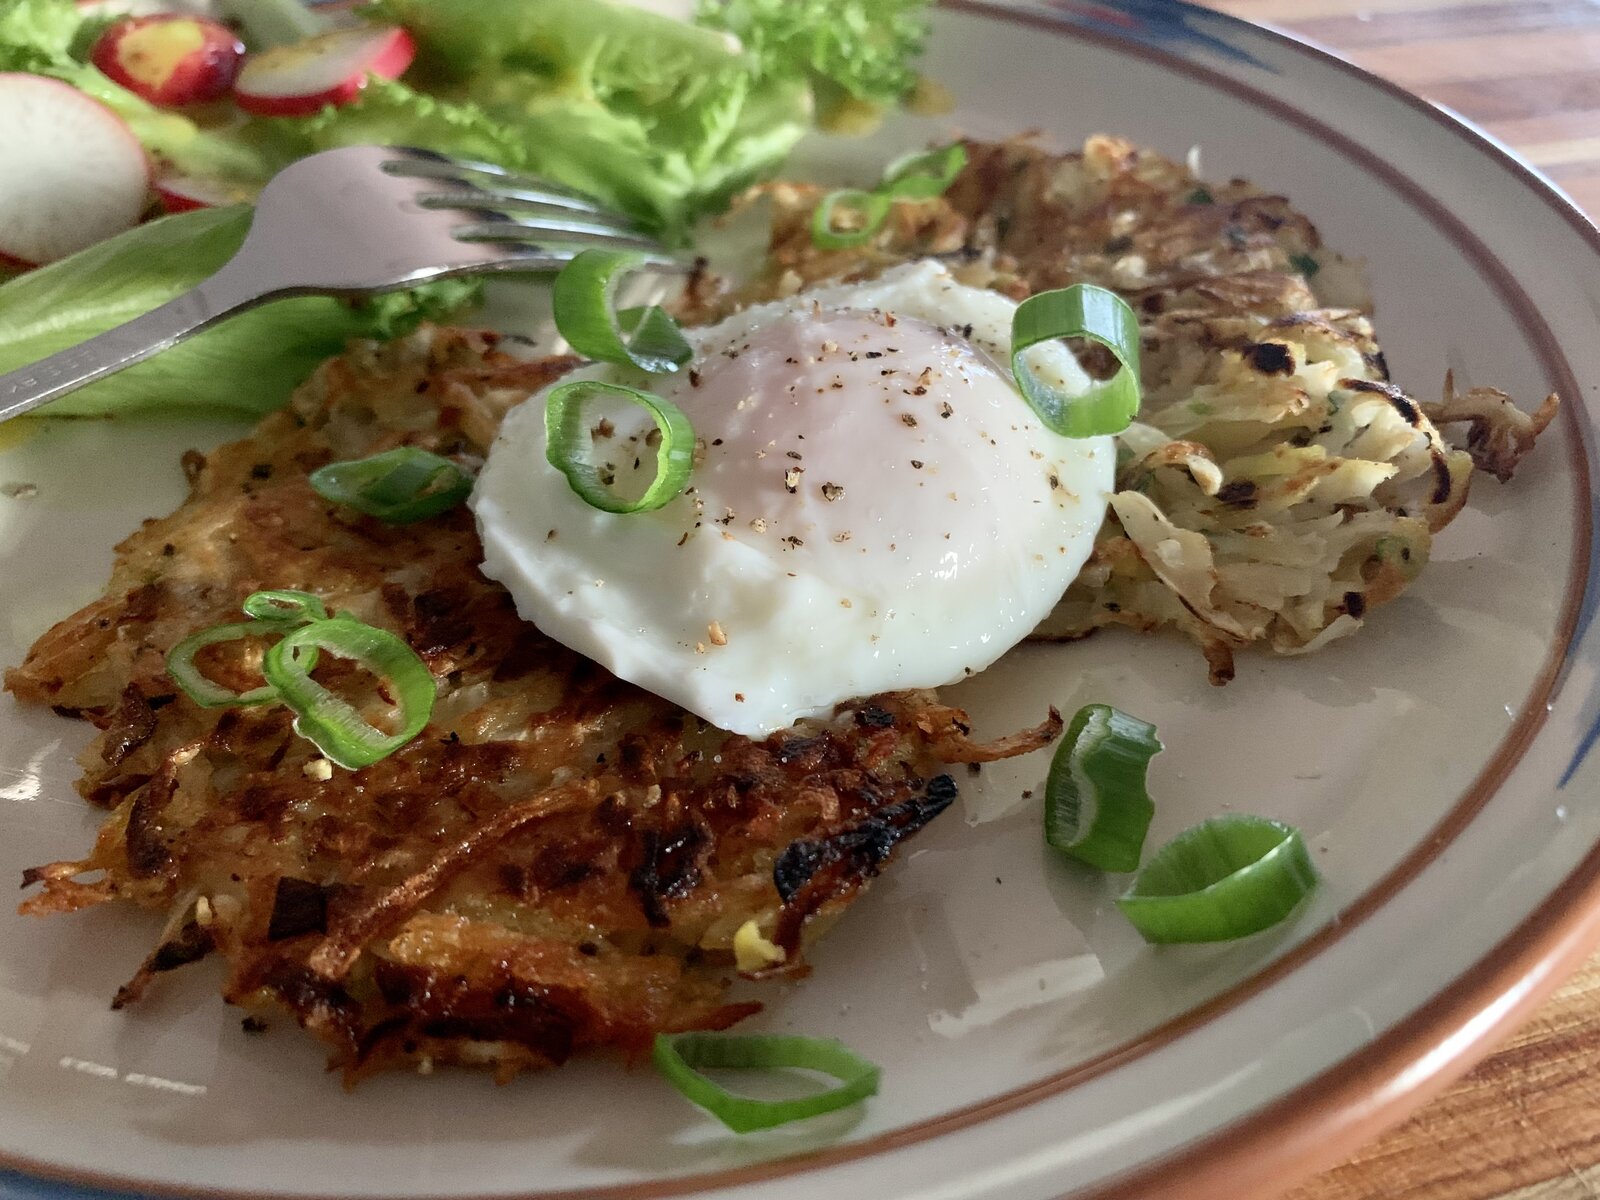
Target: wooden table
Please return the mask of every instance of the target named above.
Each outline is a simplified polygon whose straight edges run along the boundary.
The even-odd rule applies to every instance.
[[[1516,148],[1565,188],[1593,216],[1600,217],[1600,0],[1208,0],[1211,7],[1301,34],[1408,88],[1460,112]],[[1598,954],[1508,1044],[1421,1112],[1346,1163],[1289,1193],[1295,1200],[1600,1200],[1600,959]]]

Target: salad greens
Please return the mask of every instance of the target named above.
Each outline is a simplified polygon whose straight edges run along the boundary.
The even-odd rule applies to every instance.
[[[925,36],[928,0],[703,0],[696,25],[609,0],[375,0],[360,16],[404,25],[418,42],[419,58],[401,82],[372,79],[354,102],[307,117],[205,116],[161,110],[109,79],[87,60],[105,18],[85,14],[73,0],[0,0],[0,70],[50,75],[89,94],[121,115],[163,172],[203,178],[250,193],[290,161],[321,150],[348,144],[408,144],[509,166],[582,191],[672,241],[684,241],[694,220],[721,209],[737,190],[773,172],[822,110],[848,99],[875,108],[906,98],[917,81],[911,64]],[[327,300],[287,300],[233,320],[191,342],[51,406],[54,414],[125,411],[151,405],[206,405],[257,411],[278,405],[314,362],[340,350],[345,339],[434,313],[471,290],[458,284],[354,306]],[[0,370],[8,370],[141,313],[196,282],[226,259],[246,226],[247,215],[231,210],[163,220],[0,286]],[[225,8],[240,18],[247,43],[271,44],[350,17],[321,14],[292,0],[227,0]]]
[[[183,114],[160,110],[106,77],[86,61],[91,36],[104,19],[84,15],[72,0],[9,0],[0,7],[0,70],[46,74],[79,88],[118,112],[160,164],[178,173],[256,185],[298,157],[340,145],[390,141],[494,161],[583,191],[669,238],[682,238],[694,219],[719,209],[740,188],[773,171],[812,123],[814,112],[846,96],[884,106],[907,96],[917,81],[911,63],[926,34],[927,0],[705,0],[697,26],[607,0],[379,0],[361,9],[364,17],[404,25],[418,42],[419,58],[404,82],[371,81],[358,102],[307,118],[241,117],[211,129]],[[276,40],[295,24],[287,18],[301,10],[310,22],[329,20],[285,0],[272,0],[257,20],[250,6],[239,6],[248,39]]]
[[[473,103],[448,103],[398,82],[370,79],[355,101],[342,107],[327,107],[315,116],[257,119],[259,124],[269,126],[282,145],[292,148],[297,156],[346,145],[395,144],[421,146],[468,158],[505,164],[517,158],[517,147],[507,131]]]
[[[408,28],[420,46],[412,78],[446,105],[468,104],[500,132],[506,147],[499,160],[583,191],[670,236],[680,236],[697,215],[720,208],[734,191],[773,169],[810,125],[810,95],[802,78],[761,73],[756,62],[720,33],[600,0],[380,0],[364,11]]]
[[[928,34],[927,4],[922,0],[701,0],[697,19],[701,24],[736,35],[756,61],[762,77],[806,77],[824,102],[833,101],[837,93],[885,106],[902,101],[918,82],[912,66]]]
[[[50,415],[115,415],[138,409],[200,408],[258,414],[277,408],[322,360],[340,352],[351,337],[395,337],[424,319],[440,319],[461,307],[476,291],[471,282],[445,281],[407,292],[386,294],[354,302],[312,296],[280,300],[240,315],[154,357],[51,403]],[[27,273],[0,288],[0,373],[13,370],[77,343],[164,303],[215,271],[236,251],[249,227],[250,209],[237,205],[170,216],[143,225],[58,262]]]

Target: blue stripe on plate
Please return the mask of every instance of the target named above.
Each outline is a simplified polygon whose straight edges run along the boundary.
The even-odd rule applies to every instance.
[[[138,1200],[137,1194],[129,1192],[104,1190],[77,1184],[30,1177],[0,1169],[0,1200]]]
[[[1569,658],[1569,667],[1584,651],[1584,643],[1600,607],[1600,496],[1590,496],[1591,514],[1590,565],[1572,644],[1573,651]],[[1588,724],[1587,730],[1579,742],[1572,758],[1557,784],[1558,790],[1566,787],[1583,764],[1600,737],[1600,685],[1595,685],[1585,702]],[[1597,470],[1593,447],[1585,447],[1589,455],[1591,473]]]
[[[1239,25],[1221,14],[1174,0],[1043,0],[1041,6],[1064,18],[1065,22],[1085,29],[1160,48],[1190,61],[1212,56],[1247,64],[1277,75],[1277,69],[1258,59],[1228,37],[1237,31]]]

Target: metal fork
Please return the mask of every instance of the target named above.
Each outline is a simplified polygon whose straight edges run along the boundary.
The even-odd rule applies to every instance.
[[[261,192],[248,236],[235,256],[211,277],[150,312],[24,368],[0,376],[0,422],[14,417],[176,344],[241,310],[278,298],[312,294],[350,296],[408,287],[445,277],[506,271],[535,272],[556,270],[585,248],[600,246],[643,251],[648,265],[665,271],[684,267],[634,224],[579,195],[496,167],[409,148],[357,146],[326,151],[295,162],[272,179]]]

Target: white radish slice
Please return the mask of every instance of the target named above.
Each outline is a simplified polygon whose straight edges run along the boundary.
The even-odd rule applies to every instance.
[[[118,18],[126,16],[145,16],[156,15],[183,7],[163,0],[78,0],[76,12],[79,16],[89,18]]]
[[[165,211],[169,214],[247,202],[255,198],[255,190],[233,182],[196,176],[170,175],[158,178],[155,183],[155,189]]]
[[[415,43],[408,31],[391,25],[336,30],[292,45],[276,47],[248,58],[235,84],[235,98],[240,108],[252,113],[271,116],[313,115],[327,105],[344,105],[356,97],[372,74],[384,79],[396,79],[409,66],[416,53]]]
[[[0,72],[0,254],[37,265],[50,262],[132,227],[146,208],[151,167],[143,149],[124,121],[108,108],[60,81],[26,74]]]

